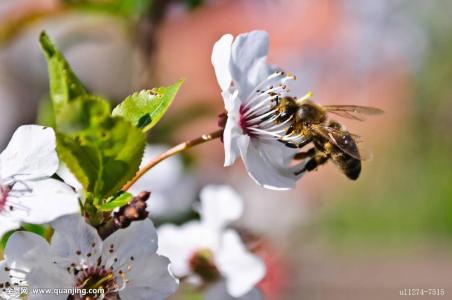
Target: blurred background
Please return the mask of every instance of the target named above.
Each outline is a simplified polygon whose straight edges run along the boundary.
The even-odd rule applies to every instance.
[[[228,183],[241,193],[246,203],[246,214],[237,225],[244,233],[244,237],[265,260],[269,271],[261,286],[269,300],[316,299],[398,299],[402,288],[446,289],[448,299],[452,293],[452,155],[452,32],[452,1],[392,0],[33,0],[0,0],[0,145],[5,146],[16,126],[26,123],[46,123],[49,109],[47,72],[45,62],[38,46],[38,34],[45,29],[54,38],[83,82],[94,92],[117,102],[135,90],[170,84],[181,78],[186,80],[170,111],[149,135],[149,158],[172,145],[216,129],[217,115],[223,111],[223,104],[210,60],[213,43],[224,33],[236,34],[256,29],[268,30],[271,41],[269,61],[297,75],[298,79],[291,91],[300,96],[311,90],[314,94],[314,100],[324,104],[352,104],[374,106],[384,109],[386,114],[362,122],[340,120],[353,132],[363,137],[374,158],[364,164],[362,175],[357,182],[350,182],[330,164],[302,178],[295,190],[287,192],[274,192],[258,187],[247,175],[241,162],[224,169],[222,144],[217,141],[199,147],[156,168],[140,184],[140,188],[152,190],[155,196],[150,209],[157,222],[181,222],[193,216],[192,206],[201,187],[210,183]],[[173,299],[198,299],[192,290],[184,290]],[[423,296],[423,300],[440,296]]]

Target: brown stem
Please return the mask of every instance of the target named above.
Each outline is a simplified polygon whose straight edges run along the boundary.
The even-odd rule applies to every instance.
[[[219,129],[219,130],[206,134],[192,140],[187,141],[180,144],[162,153],[158,156],[149,162],[136,173],[135,177],[131,179],[128,183],[123,186],[122,190],[126,191],[141,177],[148,171],[162,161],[174,155],[191,148],[195,146],[215,139],[221,137],[223,133],[223,129]]]

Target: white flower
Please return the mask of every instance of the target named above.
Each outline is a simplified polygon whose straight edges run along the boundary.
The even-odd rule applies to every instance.
[[[233,297],[227,292],[226,283],[223,279],[219,281],[210,285],[204,293],[204,299],[207,300],[263,300],[264,298],[261,291],[257,288],[254,288],[245,294],[239,297]]]
[[[80,211],[77,194],[69,186],[57,180],[50,178],[56,171],[58,167],[58,158],[55,150],[56,144],[54,131],[50,128],[34,125],[26,125],[18,128],[13,135],[8,145],[0,155],[0,236],[10,230],[18,228],[21,222],[40,224],[49,222],[62,215],[76,213]]]
[[[5,260],[0,261],[0,299],[11,300],[20,300],[21,288],[27,288],[27,284],[19,274],[14,274],[17,275],[13,277],[14,271],[10,270]]]
[[[278,117],[276,110],[272,109],[272,101],[288,96],[288,90],[287,81],[295,77],[271,66],[266,63],[269,42],[267,33],[262,31],[254,31],[249,33],[239,35],[234,41],[231,34],[224,35],[213,47],[212,60],[218,82],[221,88],[227,114],[227,120],[223,134],[225,153],[225,166],[231,166],[240,154],[250,176],[259,184],[267,188],[276,189],[285,189],[294,188],[296,181],[304,174],[294,175],[303,167],[290,165],[297,150],[288,148],[277,140],[284,139],[290,118],[279,124],[274,122]]]
[[[255,285],[262,280],[265,274],[265,267],[262,261],[256,256],[248,251],[235,231],[227,227],[231,222],[236,220],[242,215],[243,207],[241,199],[229,186],[208,186],[201,191],[200,221],[192,221],[180,227],[172,225],[164,225],[158,228],[159,242],[159,253],[168,256],[171,262],[171,270],[177,277],[188,277],[188,281],[210,286],[205,294],[211,299],[232,299],[242,297],[249,294],[254,294]],[[224,298],[227,294],[229,298]]]
[[[176,217],[190,210],[196,195],[196,186],[192,176],[186,176],[182,163],[179,157],[173,156],[163,161],[142,176],[135,184],[130,187],[129,192],[133,194],[137,194],[143,191],[151,191],[151,196],[147,202],[147,210],[152,218],[169,218]],[[168,149],[160,145],[147,145],[144,154],[142,161],[142,166],[158,155]]]
[[[133,222],[127,229],[118,230],[102,242],[95,229],[86,223],[80,215],[67,215],[56,220],[51,224],[55,231],[51,241],[50,245],[41,237],[33,233],[25,232],[15,232],[10,238],[5,249],[5,259],[9,269],[21,274],[31,288],[86,289],[104,289],[104,294],[90,294],[91,299],[104,299],[143,300],[156,300],[165,299],[176,290],[178,285],[177,281],[168,271],[169,260],[165,257],[156,254],[157,246],[157,237],[154,226],[150,220]],[[34,294],[30,293],[29,299],[66,299],[70,294],[51,295]],[[73,299],[82,299],[77,296]]]

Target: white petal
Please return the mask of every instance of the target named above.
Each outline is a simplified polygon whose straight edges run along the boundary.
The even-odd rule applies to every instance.
[[[25,192],[22,196],[14,198],[13,202],[23,208],[23,210],[19,208],[16,214],[22,214],[21,221],[25,222],[38,224],[50,222],[59,217],[64,215],[78,213],[80,210],[78,198],[77,194],[67,185],[55,179],[43,179],[45,180],[31,181],[24,182],[24,186],[17,184],[14,186],[13,191],[17,188],[22,190],[26,186],[31,192]]]
[[[64,180],[64,182],[73,187],[77,192],[81,192],[83,190],[83,186],[82,185],[73,174],[64,162],[60,161],[60,163],[58,169],[56,173],[60,178]]]
[[[268,51],[269,43],[268,34],[263,31],[252,31],[252,32],[241,34],[236,38],[232,45],[232,50],[231,71],[233,80],[237,84],[240,91],[240,96],[243,100],[250,94],[260,81],[261,81],[271,73],[271,68],[265,64]]]
[[[7,264],[5,260],[1,261],[0,262],[0,286],[4,287],[12,284],[17,283],[19,284],[20,282],[13,280],[15,279],[10,278],[10,274],[11,274],[8,270],[9,266]],[[17,295],[12,294],[9,290],[3,288],[1,289],[0,290],[0,299],[7,300],[21,300],[21,298]]]
[[[188,261],[192,252],[194,249],[184,241],[186,237],[182,231],[177,226],[170,224],[166,224],[168,225],[163,225],[158,228],[159,243],[158,252],[170,258],[171,264],[171,269],[174,274],[179,277],[183,277],[190,274],[190,268],[188,264]]]
[[[243,148],[241,148],[242,154],[241,152],[242,158],[249,174],[256,182],[266,188],[278,190],[287,190],[295,187],[297,181],[304,173],[297,175],[294,174],[302,168],[302,165],[291,166],[288,159],[290,155],[293,157],[293,149],[286,148],[283,144],[279,145],[277,142],[269,143],[261,142],[256,139],[252,139],[245,153],[243,153]]]
[[[258,283],[265,277],[265,266],[261,260],[258,257],[247,251],[236,232],[229,230],[224,233],[222,240],[222,245],[221,250],[216,259],[220,271],[226,279],[226,284],[229,294],[235,297],[241,297],[250,291]]]
[[[220,237],[217,232],[196,221],[191,221],[179,227],[172,225],[164,225],[158,228],[159,244],[158,253],[168,257],[171,262],[171,270],[176,276],[181,277],[188,276],[191,272],[189,264],[189,260],[196,251],[208,249],[214,252],[218,249]]]
[[[225,104],[225,108],[227,112],[228,118],[228,119],[233,118],[231,119],[235,119],[236,123],[239,124],[240,116],[239,111],[240,113],[240,108],[242,103],[240,98],[238,96],[238,90],[228,90],[221,93]]]
[[[19,220],[10,218],[9,215],[6,215],[0,214],[0,238],[6,233],[11,230],[18,228],[20,226],[20,222]]]
[[[107,269],[114,263],[114,259],[116,258],[119,260],[114,264],[118,265],[122,265],[128,261],[133,257],[137,259],[141,257],[146,257],[155,253],[158,245],[157,236],[153,223],[150,219],[145,219],[147,220],[132,222],[130,226],[125,229],[121,229],[115,232],[104,241],[104,247],[102,257]],[[110,251],[111,248],[113,252]]]
[[[10,274],[7,270],[8,266],[5,260],[1,260],[3,261],[0,261],[0,284],[8,282],[10,282]]]
[[[221,230],[234,221],[240,218],[243,212],[243,202],[241,198],[231,187],[222,185],[212,185],[204,187],[200,194],[201,202],[201,210],[200,212],[202,220],[205,224],[215,230]]]
[[[66,289],[73,288],[75,284],[74,279],[66,270],[67,269],[62,268],[50,261],[46,263],[42,263],[38,266],[34,268],[27,274],[26,278],[28,283],[30,287],[29,291],[30,291],[29,297],[28,299],[32,300],[36,300],[59,299],[64,300],[68,298],[69,294],[46,294],[40,293],[32,294],[33,288],[48,288],[61,290]]]
[[[8,240],[5,248],[4,255],[8,265],[12,268],[27,271],[43,262],[50,261],[51,257],[50,247],[46,240],[40,236],[34,233],[18,231],[12,234]]]
[[[1,175],[3,179],[17,175],[16,178],[37,178],[50,176],[54,174],[58,167],[58,158],[55,150],[56,144],[54,130],[51,128],[34,125],[25,125],[18,128],[13,135],[8,145],[0,155]]]
[[[120,298],[126,300],[162,300],[166,298],[177,290],[178,282],[170,273],[168,269],[169,263],[168,258],[155,254],[134,260],[131,271],[126,274],[128,281],[126,288],[122,291],[120,291]]]
[[[51,242],[51,249],[56,261],[62,266],[67,267],[74,263],[78,265],[94,265],[101,254],[102,248],[102,242],[95,228],[85,222],[84,218],[78,214],[68,215],[59,218],[51,224],[54,230]]]
[[[228,166],[232,165],[240,154],[240,148],[241,146],[246,148],[249,141],[249,136],[243,134],[242,130],[235,119],[231,117],[230,119],[229,116],[224,130],[223,136],[223,140],[225,152],[225,161],[224,165]]]
[[[226,282],[223,280],[221,280],[211,285],[210,285],[204,293],[204,299],[207,300],[265,300],[260,290],[254,287],[251,291],[240,297],[234,297],[229,294],[226,288]]]
[[[231,51],[231,47],[233,39],[233,35],[227,34],[221,37],[214,45],[211,59],[219,85],[222,90],[226,90],[230,87],[232,78],[231,79],[230,67]]]

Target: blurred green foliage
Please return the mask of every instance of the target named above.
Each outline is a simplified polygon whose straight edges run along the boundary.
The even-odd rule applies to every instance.
[[[171,3],[181,3],[191,10],[199,7],[204,4],[204,0],[60,0],[59,4],[49,9],[45,8],[23,12],[19,17],[9,19],[5,22],[0,22],[0,45],[5,44],[13,39],[25,29],[32,25],[37,21],[73,11],[85,13],[104,14],[118,17],[124,20],[124,23],[135,30],[134,25],[139,24],[141,20],[145,19],[155,24],[164,18],[168,8]]]
[[[151,0],[109,0],[105,1],[93,0],[61,0],[62,3],[68,6],[73,8],[77,8],[90,11],[107,13],[121,16],[129,18],[138,17],[146,13],[149,9],[153,1]]]
[[[391,242],[401,245],[422,240],[452,240],[452,166],[451,162],[452,144],[452,136],[450,132],[452,121],[450,114],[452,110],[452,86],[450,82],[452,75],[452,21],[446,11],[436,9],[433,14],[428,14],[424,20],[428,41],[428,51],[423,62],[414,79],[412,106],[407,108],[411,113],[405,134],[385,147],[386,153],[378,152],[378,163],[373,163],[364,183],[358,189],[354,188],[343,192],[336,204],[328,210],[320,221],[331,240],[343,244],[359,242],[370,245],[381,244],[378,248],[385,247]]]

